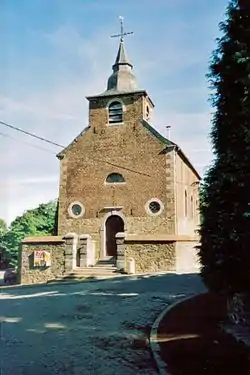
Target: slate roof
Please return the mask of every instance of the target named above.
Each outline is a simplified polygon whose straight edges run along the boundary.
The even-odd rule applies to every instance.
[[[123,92],[132,92],[138,89],[136,78],[132,72],[133,66],[129,60],[126,53],[124,43],[121,39],[119,46],[118,51],[114,65],[112,66],[113,72],[109,78],[108,77],[107,87],[106,91],[101,95],[107,95],[111,91],[115,91],[120,93]]]
[[[132,69],[133,65],[130,62],[127,56],[125,49],[124,43],[122,40],[119,45],[117,56],[115,62],[114,66],[113,64],[113,69],[119,68],[117,67],[120,65],[129,65]]]

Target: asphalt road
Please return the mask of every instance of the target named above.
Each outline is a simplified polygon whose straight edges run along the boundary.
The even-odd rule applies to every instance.
[[[147,342],[147,338],[152,324],[162,310],[168,305],[178,300],[205,290],[203,285],[198,275],[159,275],[147,277],[127,277],[95,282],[88,282],[69,285],[38,286],[27,288],[16,288],[0,289],[0,302],[1,342],[0,353],[1,375],[94,375],[128,375],[143,374],[152,375],[157,373]]]

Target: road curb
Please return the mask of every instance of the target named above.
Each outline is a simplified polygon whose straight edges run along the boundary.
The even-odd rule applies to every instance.
[[[161,321],[164,317],[167,314],[174,308],[178,305],[189,300],[194,298],[205,293],[199,293],[197,294],[193,294],[193,295],[182,299],[172,304],[163,310],[153,324],[150,333],[150,338],[149,338],[151,350],[153,354],[153,356],[157,366],[159,375],[172,375],[168,370],[166,362],[162,360],[161,356],[160,355],[160,346],[158,342],[157,335],[158,329]]]

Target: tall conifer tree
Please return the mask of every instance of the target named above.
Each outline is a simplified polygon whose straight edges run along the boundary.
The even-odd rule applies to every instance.
[[[220,29],[223,34],[221,38],[217,40],[218,45],[212,56],[209,75],[212,90],[212,102],[215,109],[212,125],[211,137],[215,158],[205,177],[202,192],[201,216],[202,214],[200,257],[202,265],[202,276],[209,289],[219,292],[224,292],[231,294],[250,291],[250,0],[231,0],[227,9],[225,21],[220,24]]]

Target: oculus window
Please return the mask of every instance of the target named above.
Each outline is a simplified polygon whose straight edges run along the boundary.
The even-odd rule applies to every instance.
[[[160,215],[164,209],[164,206],[160,199],[154,198],[152,198],[146,203],[145,208],[146,212],[150,215],[155,216]]]
[[[83,216],[85,212],[85,209],[82,203],[80,202],[75,202],[71,203],[68,209],[68,212],[70,216],[74,218],[78,218]]]

